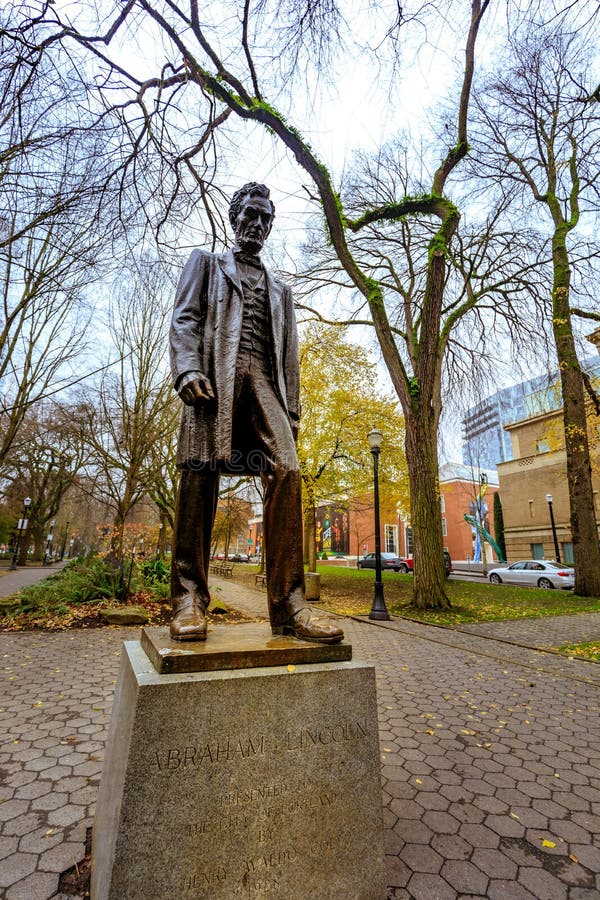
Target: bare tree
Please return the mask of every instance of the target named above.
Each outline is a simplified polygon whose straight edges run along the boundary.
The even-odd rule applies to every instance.
[[[172,530],[174,526],[175,501],[178,478],[178,472],[176,464],[176,455],[179,425],[181,414],[180,405],[174,396],[173,401],[166,404],[161,414],[160,427],[156,429],[155,438],[151,444],[145,464],[143,480],[147,487],[148,495],[158,510],[161,529],[160,539],[164,541],[167,526]]]
[[[64,402],[35,407],[26,414],[18,437],[13,443],[10,454],[5,461],[2,478],[6,496],[18,498],[18,508],[26,494],[32,499],[28,512],[28,526],[20,546],[20,564],[25,564],[29,547],[33,540],[35,560],[42,559],[49,523],[57,517],[63,499],[74,483],[84,463],[84,448],[77,428],[74,424],[75,409]]]
[[[220,490],[217,509],[211,541],[212,545],[211,554],[215,555],[218,549],[222,547],[225,559],[231,554],[231,541],[243,534],[244,540],[248,532],[248,522],[251,514],[252,506],[249,497],[252,493],[252,484],[248,478],[227,478]],[[237,544],[234,552],[238,552]]]
[[[156,489],[156,466],[162,467],[166,461],[156,455],[156,449],[173,443],[166,436],[167,431],[174,428],[175,418],[173,407],[178,407],[166,366],[168,302],[174,287],[160,263],[143,261],[137,271],[126,273],[110,320],[110,332],[120,360],[118,371],[105,371],[96,387],[85,389],[84,406],[86,412],[85,437],[91,455],[90,472],[93,476],[92,491],[113,510],[114,530],[111,545],[112,554],[117,560],[122,557],[123,529],[128,515],[144,495]]]
[[[20,241],[13,241],[0,251],[0,268],[2,279],[3,320],[0,324],[0,422],[3,428],[0,443],[0,464],[6,458],[30,407],[50,392],[64,384],[72,374],[74,361],[86,350],[86,333],[89,315],[83,291],[90,281],[92,246],[82,247],[82,234],[68,234],[69,223],[64,220],[48,218],[44,224],[32,229]]]
[[[102,216],[94,216],[92,200],[98,191],[98,174],[104,171],[101,129],[83,130],[80,111],[85,107],[85,91],[66,60],[56,65],[58,53],[27,46],[2,27],[7,10],[0,11],[0,269],[2,314],[0,318],[0,465],[8,453],[30,408],[49,393],[56,393],[73,374],[76,359],[86,348],[87,292],[110,257],[109,224]]]
[[[600,210],[600,108],[594,100],[590,61],[595,42],[595,31],[568,30],[563,19],[560,30],[540,28],[537,23],[527,23],[511,36],[509,60],[489,78],[477,102],[478,129],[476,141],[478,162],[484,173],[504,190],[512,190],[521,205],[521,212],[531,226],[533,208],[540,229],[552,253],[547,288],[548,308],[561,382],[571,526],[575,567],[575,591],[582,596],[600,596],[600,553],[594,506],[586,410],[586,393],[598,404],[597,396],[579,361],[576,344],[577,317],[598,322],[597,276],[591,281],[582,276],[591,259],[600,260],[599,246],[586,247],[585,239],[577,241],[575,232],[598,218]]]

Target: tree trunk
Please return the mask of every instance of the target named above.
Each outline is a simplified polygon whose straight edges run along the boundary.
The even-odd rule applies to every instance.
[[[312,477],[306,470],[301,461],[300,465],[302,480],[302,505],[303,513],[304,561],[309,572],[316,572],[316,514],[315,491],[315,483]]]
[[[316,511],[314,505],[305,507],[304,514],[304,529],[307,570],[310,572],[316,572],[316,567],[317,563],[316,556],[316,536],[315,521]]]
[[[570,508],[570,519],[575,571],[575,593],[582,596],[600,596],[600,551],[595,517],[584,386],[581,369],[577,357],[572,329],[569,301],[570,272],[566,242],[566,235],[557,229],[553,239],[553,258],[554,272],[553,295],[553,329],[558,357],[563,400],[563,414]]]
[[[28,527],[27,529],[23,530],[19,545],[19,550],[17,562],[18,566],[24,566],[27,564],[28,556],[28,552],[31,540],[31,528]]]
[[[411,421],[406,421],[406,455],[411,488],[410,503],[413,534],[414,568],[413,603],[418,609],[446,609],[450,607],[450,602],[446,594],[443,542],[439,496],[437,441],[437,431],[433,421],[435,417],[424,402],[416,401],[410,414]]]
[[[46,535],[43,526],[32,528],[33,545],[34,544],[33,560],[37,562],[43,560],[45,548],[45,539]]]
[[[113,530],[110,539],[110,544],[108,558],[116,566],[120,565],[123,559],[124,527],[124,517],[119,510],[115,515],[113,522]]]
[[[505,539],[503,513],[500,495],[499,493],[494,493],[494,531],[495,539],[502,552],[504,558],[499,561],[504,563],[507,559]]]

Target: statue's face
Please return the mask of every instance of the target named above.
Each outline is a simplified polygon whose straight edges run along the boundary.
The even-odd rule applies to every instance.
[[[234,230],[238,246],[242,249],[254,253],[259,253],[270,232],[273,220],[273,215],[270,201],[260,196],[245,197],[235,221]]]

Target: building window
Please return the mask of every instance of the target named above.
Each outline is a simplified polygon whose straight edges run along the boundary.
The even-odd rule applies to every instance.
[[[445,515],[446,510],[445,503],[445,498],[442,494],[442,496],[440,496],[440,501],[441,513]]]
[[[550,451],[550,447],[547,441],[543,439],[538,439],[536,442],[536,453],[540,454],[541,453],[545,453]]]
[[[573,547],[573,543],[569,541],[565,541],[561,543],[562,551],[562,561],[566,564],[572,565],[574,562]]]
[[[413,534],[411,526],[407,526],[406,531],[406,555],[411,558],[413,554]]]
[[[398,532],[397,525],[389,525],[387,524],[384,526],[385,530],[385,551],[398,555]]]
[[[447,535],[447,526],[446,519],[444,516],[442,519],[442,534],[445,538]]]
[[[531,557],[534,559],[544,559],[544,547],[543,543],[530,543],[531,553]]]

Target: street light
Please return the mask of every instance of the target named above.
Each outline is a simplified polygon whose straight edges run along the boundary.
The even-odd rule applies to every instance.
[[[560,553],[553,510],[553,498],[552,494],[548,493],[546,499],[549,507],[550,519],[554,545],[556,562],[561,563]]]
[[[158,526],[158,535],[157,540],[156,555],[159,556],[161,549],[161,541],[164,525],[161,521]]]
[[[22,535],[24,530],[28,529],[28,520],[27,516],[28,510],[31,504],[31,498],[27,497],[23,501],[23,515],[18,522],[18,532],[13,557],[10,566],[10,570],[16,570],[17,566],[17,562],[19,554]]]
[[[43,563],[45,566],[48,562],[50,555],[53,538],[53,531],[55,524],[55,520],[50,521],[50,528],[49,532],[47,536],[47,540]]]
[[[389,620],[390,616],[385,604],[382,578],[381,557],[380,526],[379,493],[378,462],[383,434],[374,428],[367,436],[368,441],[373,458],[374,474],[374,514],[375,536],[375,560],[376,564],[375,573],[374,596],[372,607],[368,617],[373,620]]]

